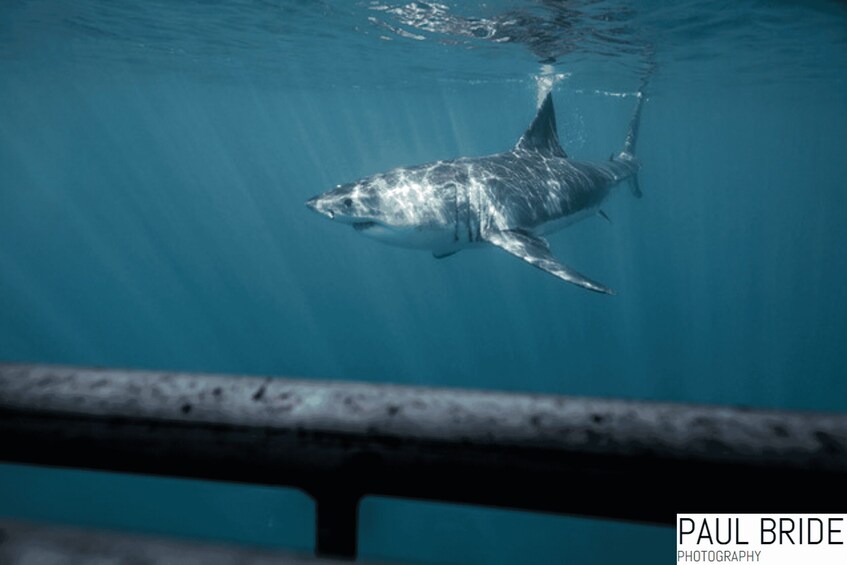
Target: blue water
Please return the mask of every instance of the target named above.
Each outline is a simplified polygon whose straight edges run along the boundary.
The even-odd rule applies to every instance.
[[[800,409],[847,411],[847,240],[844,137],[847,130],[847,10],[842,4],[769,2],[626,3],[503,2],[436,4],[240,0],[220,2],[6,0],[0,14],[0,360],[296,376]],[[563,75],[554,89],[562,144],[573,158],[603,159],[622,146],[638,80],[654,64],[639,142],[641,201],[623,191],[604,208],[614,223],[592,218],[550,237],[553,250],[565,262],[618,291],[615,297],[596,295],[557,280],[497,250],[464,251],[440,262],[426,253],[383,246],[308,212],[302,202],[319,191],[396,166],[501,151],[512,145],[533,116],[539,75]],[[311,502],[295,491],[5,465],[0,467],[0,516],[310,550],[314,532]],[[362,509],[361,551],[365,557],[432,563],[661,563],[674,546],[671,529],[438,504],[368,499]]]

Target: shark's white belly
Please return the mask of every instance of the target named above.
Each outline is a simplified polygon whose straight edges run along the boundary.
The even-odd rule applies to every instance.
[[[462,246],[456,239],[455,229],[419,228],[390,228],[380,225],[376,225],[360,232],[364,235],[386,244],[405,248],[426,250],[439,252],[457,250]]]

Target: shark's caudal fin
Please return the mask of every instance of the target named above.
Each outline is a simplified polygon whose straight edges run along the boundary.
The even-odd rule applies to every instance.
[[[629,129],[625,140],[624,147],[618,158],[622,160],[635,161],[635,152],[641,118],[643,104],[646,97],[644,91],[649,74],[643,79],[636,96],[637,99],[634,111],[629,125]],[[629,179],[632,192],[635,197],[641,198],[643,194],[640,188],[636,172]]]
[[[637,98],[636,104],[633,115],[631,119],[626,139],[624,145],[623,152],[632,156],[634,156],[635,152],[644,98],[645,98],[643,90],[639,89],[638,93],[636,94]]]
[[[557,131],[555,113],[551,95],[549,91],[540,106],[533,121],[517,143],[515,149],[548,153],[558,157],[567,157],[559,142]]]

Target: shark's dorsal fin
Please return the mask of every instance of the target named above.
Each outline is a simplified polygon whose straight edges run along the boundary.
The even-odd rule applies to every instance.
[[[555,114],[551,94],[549,92],[544,99],[533,121],[517,143],[516,149],[520,150],[535,151],[551,154],[558,157],[567,158],[566,154],[559,144]]]

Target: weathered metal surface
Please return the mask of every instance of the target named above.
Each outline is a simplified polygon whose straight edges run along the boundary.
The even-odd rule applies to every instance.
[[[840,511],[847,503],[847,415],[765,411],[733,408],[354,383],[0,364],[0,460],[290,486],[305,490],[326,506],[327,497],[345,496],[354,502],[364,495],[382,495],[447,501],[671,524],[677,511]],[[341,535],[328,545],[347,548],[350,536]]]
[[[611,455],[645,455],[689,460],[750,462],[761,466],[773,461],[781,466],[844,469],[847,464],[846,415],[772,412],[722,407],[639,402],[343,382],[90,369],[0,364],[0,409],[174,422],[351,436],[516,447]]]
[[[307,556],[219,544],[203,544],[150,536],[131,535],[74,528],[55,527],[4,520],[0,520],[0,563],[7,565],[88,565],[94,564],[127,565],[333,565],[339,561],[312,558]]]

